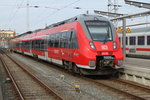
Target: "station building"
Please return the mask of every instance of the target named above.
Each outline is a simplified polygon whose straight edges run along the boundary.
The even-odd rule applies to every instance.
[[[3,48],[8,48],[8,42],[11,38],[15,37],[16,33],[15,31],[7,30],[0,30],[0,47]]]

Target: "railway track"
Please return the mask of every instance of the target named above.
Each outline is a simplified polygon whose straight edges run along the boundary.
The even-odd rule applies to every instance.
[[[125,99],[129,100],[127,99],[136,100],[150,100],[150,87],[145,86],[131,82],[124,80],[119,79],[115,79],[101,80],[102,79],[98,80],[95,80],[91,78],[89,78],[82,76],[70,73],[71,74],[76,77],[78,77],[89,82],[94,83],[94,84],[100,86],[98,87],[106,88],[104,89],[109,90],[110,94],[111,92],[116,95],[117,93],[117,96],[121,96],[121,99]],[[61,70],[65,72],[67,71],[65,70],[59,69]],[[82,89],[81,90],[82,92]]]
[[[21,100],[34,100],[39,99],[50,100],[48,99],[55,100],[62,100],[64,99],[53,90],[50,88],[38,78],[35,75],[31,74],[33,73],[24,68],[26,66],[22,66],[14,60],[9,56],[3,55],[5,54],[1,55],[0,53],[0,58],[2,62],[2,63],[6,70],[10,78],[14,85],[20,99]]]
[[[102,90],[106,91],[104,92],[109,92],[110,94],[115,95],[119,97],[119,99],[134,100],[150,100],[150,88],[148,87],[133,83],[128,81],[117,79],[106,79],[108,80],[104,79],[106,80],[101,79],[99,80],[100,79],[95,79],[87,77],[85,77],[75,74],[69,73],[70,74],[73,76],[80,78],[82,80],[84,80],[91,83],[91,84],[95,84],[94,85]],[[68,71],[55,67],[54,68],[58,69],[56,70],[60,70],[64,73],[67,73],[68,74]],[[44,65],[50,65],[48,64],[43,62]],[[82,87],[80,88],[81,90],[82,92]]]
[[[69,91],[74,91],[75,94],[78,94],[78,97],[76,99],[74,98],[70,99],[72,100],[79,100],[79,99],[81,95],[81,98],[82,98],[82,93],[83,95],[87,97],[84,98],[87,98],[91,100],[100,100],[98,99],[100,98],[96,97],[90,93],[87,92],[79,88],[81,87],[79,85],[75,85],[68,82],[62,79],[63,80],[57,82],[61,82],[62,84],[66,84],[64,86],[60,85],[62,86],[55,86],[55,85],[52,87],[60,88],[60,91],[62,87],[66,87],[71,89]],[[54,76],[49,74],[50,73],[46,73],[46,70],[44,74],[48,75],[47,76],[52,78],[53,77],[57,79],[55,80],[60,80],[58,78]],[[36,69],[29,68],[30,67],[32,67],[27,65],[28,67],[31,71],[32,69],[35,74],[36,74],[40,73],[35,70]],[[43,82],[44,80],[45,82],[45,83],[49,84],[49,82],[47,82],[47,78],[45,78],[45,80],[43,76],[39,76],[39,77],[43,77]],[[20,64],[25,65],[23,62],[19,62]],[[69,99],[68,98],[68,97],[64,100],[71,100]],[[65,91],[67,92],[68,90],[66,89]],[[16,61],[18,60],[16,59],[15,59]],[[85,100],[83,99],[82,99],[80,100]]]
[[[124,96],[121,98],[126,99],[141,100],[150,100],[150,89],[149,87],[145,87],[140,85],[134,84],[130,82],[124,80],[118,79],[111,79],[107,80],[96,80],[92,81],[95,83],[93,84],[96,84],[105,88],[109,89],[109,90],[119,94],[120,96],[120,94]]]

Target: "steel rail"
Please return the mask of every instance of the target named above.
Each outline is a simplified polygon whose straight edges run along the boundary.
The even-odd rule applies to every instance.
[[[111,90],[119,93],[125,96],[129,96],[124,98],[134,98],[136,100],[146,100],[146,99],[138,96],[130,93],[126,91],[121,90],[112,86],[106,85],[107,84],[100,82],[102,83],[98,82],[97,82],[92,79],[85,77],[75,74],[69,73],[73,76],[78,77],[84,80],[92,83],[102,87],[103,85],[103,87],[111,89]],[[55,67],[55,69],[58,69],[66,73],[68,71]],[[45,63],[43,64],[47,65],[49,64]]]
[[[46,90],[50,93],[52,93],[52,94],[55,98],[55,99],[59,100],[63,100],[64,99],[60,96],[58,95],[60,94],[58,94],[47,85],[43,82],[36,76],[34,75],[26,69],[23,67],[22,66],[22,65],[18,63],[18,62],[8,55],[6,53],[7,57],[8,57],[16,64],[29,75],[34,79],[42,86],[44,86]]]
[[[17,84],[17,82],[15,80],[8,67],[4,60],[2,59],[2,55],[0,53],[0,59],[5,69],[11,80],[12,81],[15,88],[18,93],[21,100],[25,100],[25,96],[24,98],[22,91],[21,93],[21,90]]]
[[[130,97],[135,99],[136,100],[146,100],[146,99],[133,94],[127,92],[116,88],[112,86],[106,85],[106,84],[95,81],[92,79],[82,76],[81,76],[77,74],[69,73],[73,76],[78,77],[86,81],[90,82],[99,86],[104,86],[102,87],[108,88],[112,90],[127,96],[129,96],[125,98],[129,98]],[[68,71],[55,67],[55,69],[58,69],[66,73]],[[44,63],[45,65],[49,65],[46,63],[46,64]]]
[[[111,81],[114,81],[119,82],[125,84],[135,87],[139,88],[146,91],[150,93],[150,87],[141,85],[137,83],[134,83],[120,79],[116,79]]]
[[[117,92],[130,97],[126,97],[127,98],[132,97],[130,98],[134,98],[136,100],[146,100],[146,99],[135,95],[122,90],[116,88],[112,86],[106,85],[106,84],[94,81],[93,79],[87,78],[86,77],[75,74],[69,73],[73,76],[78,77],[86,81],[91,82],[94,84],[98,85],[99,86],[103,86]],[[68,71],[55,67],[55,69],[58,69],[66,73]],[[49,65],[47,64],[43,63],[46,65]]]
[[[83,79],[87,81],[93,82],[95,84],[99,86],[104,86],[102,87],[108,88],[114,91],[124,95],[129,96],[128,99],[130,97],[135,99],[136,100],[146,100],[146,99],[133,94],[127,92],[120,89],[114,87],[106,84],[102,82],[98,82],[93,80],[94,79],[90,79],[85,77],[80,77]]]

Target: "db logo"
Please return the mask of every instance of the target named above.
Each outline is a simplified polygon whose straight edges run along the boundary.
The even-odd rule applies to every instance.
[[[108,50],[108,46],[106,45],[102,45],[102,50]]]

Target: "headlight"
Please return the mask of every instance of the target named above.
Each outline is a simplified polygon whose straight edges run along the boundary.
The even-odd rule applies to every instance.
[[[113,42],[113,49],[117,49],[117,42]]]
[[[93,42],[91,42],[89,43],[91,48],[93,49],[97,49],[96,48]]]
[[[90,68],[91,67],[95,67],[95,61],[94,60],[90,60],[89,63]]]

